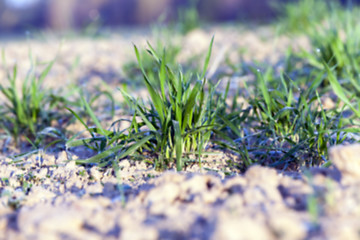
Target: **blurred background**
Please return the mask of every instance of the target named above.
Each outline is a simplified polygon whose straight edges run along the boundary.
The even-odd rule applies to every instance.
[[[186,13],[183,9],[194,9],[198,15],[199,20],[209,22],[216,22],[238,20],[247,21],[266,22],[275,18],[278,13],[274,7],[293,0],[85,0],[0,0],[0,33],[12,33],[30,29],[59,30],[82,29],[95,22],[100,26],[111,27],[138,25],[147,25],[158,20],[160,16],[166,21],[175,21],[180,17],[191,17],[191,13]],[[349,2],[348,0],[341,0],[342,3]],[[315,0],[318,1],[327,1],[325,0]],[[354,0],[352,2],[359,2]]]

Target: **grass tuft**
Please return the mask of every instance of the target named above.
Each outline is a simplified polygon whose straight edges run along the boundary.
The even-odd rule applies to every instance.
[[[1,109],[0,125],[3,130],[15,140],[15,143],[18,143],[21,136],[31,141],[36,138],[38,132],[44,128],[51,125],[51,121],[59,118],[58,114],[54,111],[61,102],[60,99],[52,97],[54,96],[49,89],[43,89],[42,85],[46,77],[50,71],[55,61],[55,60],[49,62],[41,73],[37,76],[36,71],[37,64],[33,59],[30,51],[31,68],[22,82],[20,88],[18,84],[18,67],[16,62],[12,68],[12,72],[8,71],[7,75],[8,85],[0,84],[0,92],[5,100],[4,105]],[[3,50],[3,64],[5,69],[7,69],[5,55]]]

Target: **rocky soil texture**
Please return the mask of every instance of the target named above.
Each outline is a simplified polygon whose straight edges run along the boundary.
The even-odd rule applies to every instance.
[[[243,174],[225,166],[228,160],[239,161],[237,156],[221,153],[204,164],[202,169],[197,165],[189,166],[185,172],[176,172],[170,169],[164,172],[158,172],[144,162],[124,160],[119,163],[120,171],[116,172],[112,169],[101,169],[96,166],[89,167],[79,166],[69,159],[66,152],[40,153],[27,157],[19,164],[13,163],[9,156],[14,149],[1,150],[0,157],[0,239],[198,239],[332,239],[360,239],[360,145],[344,145],[331,148],[330,156],[333,166],[327,169],[315,168],[305,169],[301,172],[286,172],[260,166],[253,166]],[[131,51],[131,41],[140,41],[142,45],[146,36],[118,36],[95,41],[87,39],[70,40],[59,50],[57,62],[46,83],[53,88],[59,87],[59,81],[63,83],[63,87],[76,79],[77,83],[89,89],[103,79],[113,86],[120,84],[116,74],[103,74],[117,71],[130,58],[134,58]],[[213,59],[220,57],[224,48],[246,47],[252,58],[276,60],[276,52],[284,52],[287,45],[295,45],[285,37],[276,40],[278,44],[260,39],[272,36],[267,29],[255,34],[247,32],[215,28],[216,42]],[[212,34],[197,30],[184,39],[184,55],[206,49]],[[50,60],[56,55],[58,43],[55,39],[45,42],[31,39],[30,44],[34,54],[42,60]],[[3,42],[8,59],[17,59],[27,70],[27,43],[20,42]],[[73,72],[70,79],[68,71],[76,56],[81,56],[80,67]],[[299,45],[306,46],[306,41],[299,40]],[[4,71],[0,71],[0,82],[4,77]],[[81,125],[71,127],[81,131]]]
[[[0,168],[1,179],[0,220],[0,239],[255,239],[359,239],[360,196],[358,190],[360,186],[360,162],[358,156],[360,145],[348,145],[333,148],[330,155],[335,167],[328,169],[311,168],[305,174],[291,173],[280,173],[273,169],[253,165],[244,175],[239,174],[229,177],[210,171],[201,171],[195,168],[185,172],[170,171],[159,173],[148,167],[144,163],[125,161],[120,162],[121,172],[116,177],[113,170],[100,171],[96,166],[89,168],[74,165],[74,161],[68,162],[66,152],[61,152],[56,156],[31,156],[21,168],[8,164],[9,159],[2,160]]]

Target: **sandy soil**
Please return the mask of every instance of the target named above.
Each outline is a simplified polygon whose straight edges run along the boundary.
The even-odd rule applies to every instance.
[[[121,171],[117,175],[113,170],[79,166],[69,159],[65,151],[38,153],[25,158],[21,164],[12,164],[9,156],[14,150],[0,151],[0,239],[214,239],[360,239],[360,192],[360,172],[359,145],[348,145],[331,148],[330,159],[335,165],[328,169],[310,168],[299,173],[282,171],[254,165],[243,174],[228,164],[242,161],[238,156],[220,152],[216,155],[206,158],[202,168],[195,164],[189,167],[183,172],[176,172],[172,169],[159,173],[146,163],[124,160],[119,163]],[[29,44],[34,54],[41,62],[51,60],[58,53],[58,59],[46,82],[46,86],[58,89],[77,83],[90,91],[103,80],[115,88],[124,78],[120,67],[133,58],[132,41],[141,46],[152,36],[141,34],[115,34],[109,38],[97,40],[87,39],[68,39],[58,51],[59,39],[54,37],[44,40],[35,39],[28,41],[2,42],[9,64],[16,60],[21,64],[20,75],[25,74],[30,65],[26,56]],[[233,61],[240,61],[235,49],[246,49],[245,60],[255,59],[276,62],[288,47],[308,47],[307,41],[301,38],[296,42],[286,37],[276,37],[271,28],[261,28],[251,32],[241,28],[215,27],[206,31],[196,30],[180,40],[185,49],[178,59],[182,61],[192,54],[199,54],[205,51],[213,34],[217,36],[211,66],[215,71],[223,66],[216,64],[224,58],[224,52],[231,50],[230,56]],[[77,56],[81,58],[79,66],[73,72],[69,72]],[[72,131],[83,130],[82,125],[72,125]],[[0,81],[4,81],[4,69],[0,67]],[[114,95],[121,102],[121,94],[114,89]],[[83,156],[75,151],[73,157],[78,158]],[[232,79],[241,82],[242,76]],[[142,95],[143,91],[133,93]]]

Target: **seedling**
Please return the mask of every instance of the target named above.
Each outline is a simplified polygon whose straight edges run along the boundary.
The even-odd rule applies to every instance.
[[[38,77],[36,74],[36,63],[33,59],[30,51],[30,58],[32,66],[23,82],[22,81],[21,91],[19,91],[17,84],[18,65],[15,63],[10,74],[8,71],[8,87],[0,83],[0,93],[4,96],[6,100],[4,105],[1,109],[0,126],[7,134],[12,136],[17,144],[21,135],[22,136],[31,142],[31,139],[35,139],[38,131],[50,125],[51,121],[54,119],[59,118],[58,114],[52,111],[59,103],[59,99],[53,99],[49,90],[44,90],[42,86],[45,79],[52,67],[55,60],[50,61]],[[3,64],[6,69],[6,61],[3,49]]]
[[[211,102],[215,87],[210,87],[209,94],[206,94],[205,89],[206,80],[205,75],[210,59],[213,42],[212,38],[204,65],[202,74],[197,76],[195,82],[192,77],[184,76],[180,68],[176,73],[167,63],[167,59],[165,49],[161,57],[149,43],[149,52],[157,66],[158,75],[150,75],[145,71],[141,57],[138,48],[134,46],[135,51],[138,62],[143,75],[144,81],[150,96],[150,105],[148,108],[145,103],[136,100],[127,94],[123,92],[124,95],[133,106],[136,111],[135,115],[142,119],[138,122],[134,116],[134,132],[147,131],[150,138],[146,145],[148,150],[158,156],[156,166],[163,168],[164,163],[176,158],[176,165],[178,172],[184,167],[183,158],[184,154],[197,153],[206,147],[211,135],[212,130],[215,128],[215,122],[217,109],[211,109],[212,105]]]

